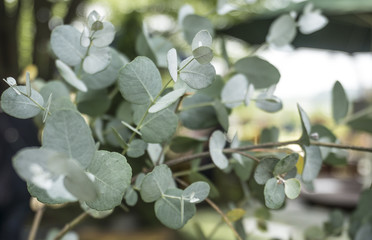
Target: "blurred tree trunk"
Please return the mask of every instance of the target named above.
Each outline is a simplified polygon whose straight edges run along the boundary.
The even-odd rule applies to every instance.
[[[16,1],[16,5],[10,13],[6,7],[5,0],[0,0],[0,79],[10,76],[17,78],[20,74],[22,69],[19,69],[18,38],[18,30],[20,18],[20,13],[22,2],[27,0],[20,0]],[[54,71],[54,61],[50,56],[48,48],[51,31],[49,27],[49,21],[52,16],[51,13],[51,9],[53,6],[53,1],[47,0],[33,0],[33,16],[35,21],[34,29],[33,52],[32,56],[33,62],[39,69],[39,77],[43,78],[47,80],[52,78]],[[85,0],[71,0],[65,4],[68,4],[68,10],[64,18],[64,24],[70,24],[76,15],[76,10],[81,3],[85,2]],[[0,93],[6,88],[6,84],[1,81],[0,86]]]
[[[21,1],[18,1],[17,5],[12,13],[7,12],[5,5],[5,0],[1,0],[0,3],[0,77],[5,78],[8,76],[18,76],[19,73],[18,68],[18,34],[17,29],[19,18],[20,11],[21,7]]]

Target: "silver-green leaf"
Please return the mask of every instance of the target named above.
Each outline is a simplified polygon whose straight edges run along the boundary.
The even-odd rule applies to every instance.
[[[278,47],[282,47],[291,43],[295,37],[297,32],[297,28],[296,23],[294,18],[288,14],[284,14],[279,17],[274,21],[270,27],[269,32],[266,38],[266,40],[268,43]]]
[[[120,154],[115,152],[101,151],[97,151],[95,155],[94,159],[88,168],[88,172],[94,175],[95,178],[94,183],[99,193],[98,198],[92,201],[86,201],[87,205],[92,208],[100,211],[112,209],[120,204],[127,188],[130,185],[132,174],[131,168],[124,156]]]
[[[264,190],[265,204],[268,208],[272,209],[276,209],[280,208],[283,204],[285,200],[285,198],[284,183],[283,183],[279,181],[275,178],[271,178],[266,182]]]
[[[63,79],[71,85],[77,89],[83,92],[85,92],[88,90],[84,82],[79,79],[70,67],[60,60],[56,60],[56,66]]]
[[[217,130],[212,133],[212,134],[209,141],[209,149],[211,157],[213,162],[218,168],[223,169],[227,168],[229,163],[227,157],[223,154],[223,150],[226,143],[226,137],[221,131]]]
[[[22,119],[32,118],[39,114],[41,110],[40,106],[44,106],[44,101],[42,96],[35,90],[31,89],[32,98],[35,102],[31,100],[26,95],[26,86],[17,86],[18,91],[22,92],[25,95],[19,95],[11,88],[6,89],[1,96],[1,107],[4,112],[14,117]],[[39,104],[38,107],[35,103]]]
[[[259,164],[257,166],[254,175],[254,177],[257,183],[261,185],[265,184],[268,180],[274,177],[273,172],[275,167],[279,160],[275,158],[269,157],[270,158],[265,158],[261,160]]]
[[[196,60],[192,60],[193,58],[194,57],[190,57],[181,62],[180,67],[181,71],[180,72],[180,78],[190,87],[194,89],[202,89],[207,87],[212,84],[215,78],[216,74],[216,72],[213,66],[209,63],[205,64],[201,64],[197,61]]]
[[[160,111],[166,108],[175,102],[182,96],[184,95],[186,89],[182,88],[170,92],[165,95],[156,101],[156,102],[149,110],[150,113],[155,113]]]
[[[297,153],[293,153],[289,155],[288,155],[280,160],[275,166],[273,172],[274,176],[276,176],[287,173],[295,167],[298,160],[299,156]]]
[[[305,152],[305,162],[302,175],[302,178],[304,182],[310,182],[315,179],[318,175],[322,166],[323,158],[322,160],[321,152],[319,146],[316,146],[312,145],[310,146],[303,146],[303,148]]]
[[[92,160],[96,150],[95,145],[90,128],[89,128],[84,119],[78,112],[71,110],[62,110],[55,112],[47,119],[43,133],[42,142],[43,142],[43,146],[66,154],[70,157],[78,161],[84,169],[87,168]]]
[[[294,199],[298,197],[301,191],[301,185],[299,181],[295,178],[291,178],[287,180],[286,180],[284,184],[285,186],[284,191],[285,189],[285,195],[290,199]]]
[[[127,64],[120,70],[119,77],[119,89],[124,98],[128,101],[132,103],[139,104],[146,104],[150,102],[154,102],[155,97],[158,95],[162,87],[162,83],[160,74],[154,63],[150,59],[146,57],[137,57],[131,62]]]
[[[224,104],[229,108],[233,108],[237,106],[238,106],[244,102],[248,88],[248,81],[246,77],[242,74],[238,74],[236,75],[235,75],[231,78],[229,80],[224,86],[221,92],[221,99]]]
[[[333,119],[334,119],[336,123],[338,123],[347,115],[349,106],[348,98],[342,85],[339,81],[336,81],[333,87],[332,92],[332,111]]]
[[[197,182],[195,182],[190,185],[183,191],[182,196],[185,198],[189,199],[189,202],[192,203],[199,203],[201,202],[208,197],[210,191],[210,187],[207,182],[199,181]]]

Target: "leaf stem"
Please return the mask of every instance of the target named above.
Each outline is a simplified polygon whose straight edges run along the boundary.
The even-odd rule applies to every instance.
[[[84,212],[78,216],[69,223],[67,223],[64,227],[58,234],[54,239],[55,240],[59,240],[69,231],[84,220],[87,216],[89,216],[87,212]]]
[[[238,240],[242,240],[242,239],[233,226],[231,222],[228,218],[223,212],[213,201],[208,198],[205,199],[205,200],[212,208],[216,210],[216,212],[220,214],[225,222],[232,231],[235,236]],[[186,187],[190,184],[188,184],[182,180],[178,178],[175,178],[176,181],[182,185],[182,186]]]
[[[135,129],[136,131],[133,132],[127,143],[128,147],[133,140],[136,134],[138,134],[135,132],[141,129],[143,123],[149,112],[149,110],[156,102],[156,101],[161,95],[170,83],[173,81],[171,77],[166,84],[165,84],[157,95],[147,108],[144,114],[141,119],[137,125]],[[122,155],[125,155],[128,149],[126,148],[124,148],[122,152]]]
[[[351,115],[350,115],[342,120],[340,123],[341,124],[346,124],[356,119],[360,118],[364,116],[372,113],[372,106],[370,106],[368,107],[363,109]]]
[[[301,140],[292,140],[290,141],[276,142],[259,144],[255,145],[249,145],[241,147],[233,148],[226,148],[222,151],[225,153],[230,153],[235,152],[241,154],[242,151],[246,151],[267,148],[272,148],[290,145],[292,144],[301,145]],[[347,145],[342,144],[330,143],[319,142],[315,141],[311,141],[310,144],[311,145],[323,147],[334,148],[353,150],[357,151],[372,152],[372,148],[363,147]],[[174,159],[168,161],[165,163],[169,166],[171,166],[190,161],[194,159],[206,157],[210,156],[209,150],[205,152],[184,156]],[[254,159],[246,153],[244,153],[245,156],[250,158],[256,161],[260,159]]]
[[[29,232],[28,240],[34,240],[36,236],[36,234],[38,230],[42,217],[45,210],[45,207],[40,207],[36,212],[31,229],[30,234]]]
[[[192,59],[191,58],[189,62],[188,62],[181,68],[177,71],[179,73],[185,68],[194,60],[195,60],[194,56]]]

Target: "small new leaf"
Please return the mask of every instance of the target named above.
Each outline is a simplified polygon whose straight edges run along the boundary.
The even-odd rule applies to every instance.
[[[299,104],[297,105],[300,116],[302,129],[302,134],[300,139],[302,144],[309,146],[310,144],[310,137],[309,137],[311,133],[311,124],[309,119],[305,111],[301,108]]]
[[[63,79],[77,89],[83,92],[85,92],[88,90],[84,82],[79,79],[75,74],[70,67],[60,60],[56,60],[56,66],[61,75]]]
[[[209,143],[209,149],[212,160],[217,167],[221,169],[224,169],[228,167],[228,160],[224,154],[223,155],[223,150],[226,143],[226,137],[221,131],[217,130],[211,135]]]
[[[290,199],[294,199],[298,197],[300,193],[301,189],[301,185],[299,181],[295,178],[291,178],[287,180],[286,180],[284,184],[285,186],[284,191],[285,189],[285,195]]]
[[[48,98],[47,102],[43,115],[43,122],[44,124],[48,116],[51,104],[52,99],[52,95],[53,95],[51,92]]]
[[[31,97],[31,92],[32,94],[31,88],[30,77],[30,73],[28,72],[26,72],[26,93],[28,97]]]
[[[168,72],[169,70],[170,75],[174,82],[177,82],[178,74],[177,67],[178,69],[178,61],[177,52],[175,48],[173,48],[168,51],[167,56]]]
[[[333,119],[334,119],[336,123],[338,123],[346,116],[348,112],[349,102],[346,94],[344,89],[342,85],[339,81],[336,81],[333,87],[332,92],[332,111]]]

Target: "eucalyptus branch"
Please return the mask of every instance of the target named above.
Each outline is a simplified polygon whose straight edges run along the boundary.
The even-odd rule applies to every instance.
[[[142,125],[149,112],[149,109],[155,104],[157,100],[165,90],[169,84],[174,80],[170,79],[169,79],[167,83],[165,84],[157,95],[147,108],[144,114],[137,125],[134,132],[132,134],[127,143],[128,146],[133,141],[136,134],[138,134],[135,132],[138,131],[142,126]],[[124,148],[122,152],[122,155],[125,155],[128,149],[126,148]]]
[[[28,240],[34,240],[36,236],[38,230],[42,217],[45,210],[45,207],[40,207],[36,212],[31,229],[30,234],[29,232]]]
[[[211,199],[207,198],[204,200],[218,213],[219,213],[225,222],[232,231],[235,236],[238,240],[242,240],[242,239],[234,227],[231,222],[228,218],[223,212]],[[178,178],[175,178],[176,181],[182,185],[182,186],[186,187],[190,184],[188,184],[182,180]]]
[[[67,223],[64,227],[58,234],[54,239],[55,240],[59,240],[68,232],[73,228],[80,223],[88,216],[89,216],[87,212],[84,212],[78,216],[69,223]]]
[[[238,153],[259,162],[259,159],[254,159],[255,157],[249,154],[241,152],[244,151],[254,150],[268,148],[273,148],[290,145],[294,144],[301,145],[300,140],[291,140],[293,141],[276,142],[259,144],[255,145],[249,145],[241,147],[233,148],[226,148],[222,151],[225,153]],[[342,144],[330,143],[319,142],[315,141],[311,141],[310,144],[316,146],[332,148],[346,149],[351,150],[368,152],[372,152],[372,148],[363,147],[347,145]],[[183,156],[166,162],[167,166],[171,166],[190,161],[194,159],[206,157],[210,156],[209,151],[199,153],[185,156]]]

